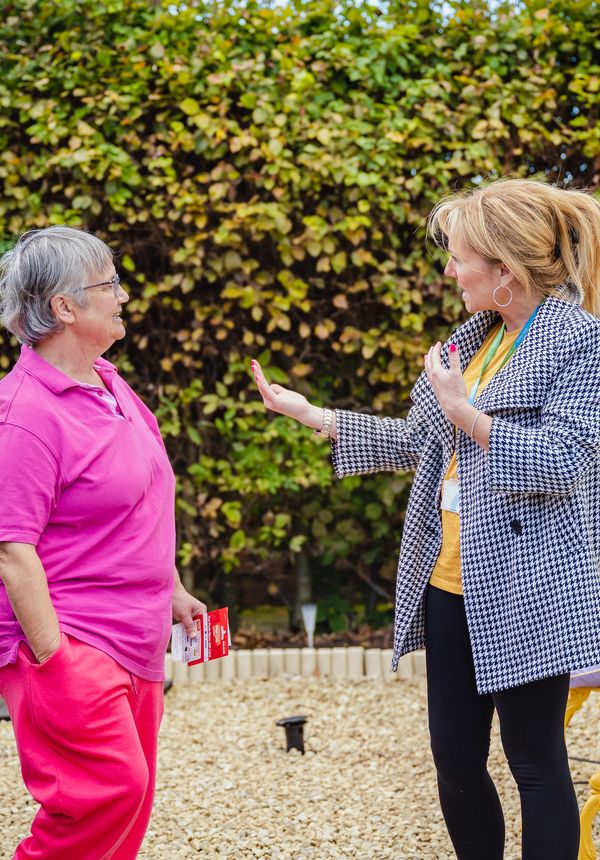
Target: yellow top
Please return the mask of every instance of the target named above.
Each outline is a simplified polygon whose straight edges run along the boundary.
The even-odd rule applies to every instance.
[[[430,584],[436,587],[459,595],[463,593],[461,579],[460,537],[460,523],[459,514],[446,510],[442,510],[442,547],[430,579]],[[520,330],[505,332],[499,347],[480,381],[477,391],[477,397],[499,370],[511,346],[517,338]],[[482,368],[487,350],[500,328],[500,323],[489,332],[480,348],[464,372],[463,377],[466,384],[467,392],[470,392]],[[444,479],[458,479],[456,454],[454,452]]]

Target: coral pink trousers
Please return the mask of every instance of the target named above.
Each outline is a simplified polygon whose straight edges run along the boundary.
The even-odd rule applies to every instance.
[[[150,818],[155,784],[157,736],[163,709],[163,685],[133,676],[105,653],[63,633],[60,647],[46,663],[38,664],[27,644],[20,645],[17,662],[0,669],[0,694],[6,701],[13,725],[25,785],[40,806],[31,827],[31,833],[17,848],[12,860],[130,860],[137,856]]]

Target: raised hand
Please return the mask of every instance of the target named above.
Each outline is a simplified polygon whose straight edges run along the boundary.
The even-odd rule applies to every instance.
[[[253,360],[250,365],[255,377],[259,392],[267,409],[295,419],[311,427],[311,413],[314,409],[305,397],[278,384],[268,384],[261,367],[257,361]]]
[[[456,345],[452,344],[449,349],[449,370],[444,369],[441,358],[441,342],[431,347],[425,358],[425,370],[434,392],[443,411],[450,420],[454,420],[457,413],[467,402],[467,392],[461,369],[459,355]]]

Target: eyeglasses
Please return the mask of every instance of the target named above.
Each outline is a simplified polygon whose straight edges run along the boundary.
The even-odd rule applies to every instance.
[[[117,300],[120,296],[121,289],[120,286],[120,279],[118,274],[116,274],[110,280],[82,287],[83,290],[91,289],[91,288],[107,286],[112,286],[114,296]]]

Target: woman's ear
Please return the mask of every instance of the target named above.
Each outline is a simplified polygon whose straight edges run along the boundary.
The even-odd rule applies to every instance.
[[[505,264],[501,263],[500,266],[500,272],[499,283],[504,286],[508,286],[514,279],[514,276],[512,272]]]
[[[74,309],[75,303],[71,297],[65,295],[59,294],[52,297],[50,301],[50,305],[53,313],[57,320],[64,325],[72,325],[75,321],[75,316]]]

